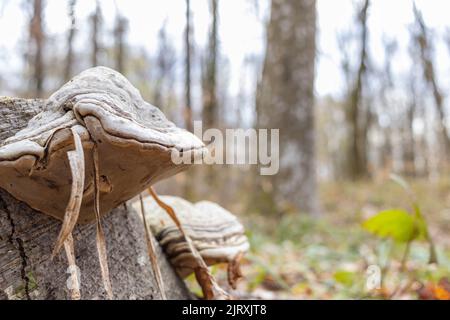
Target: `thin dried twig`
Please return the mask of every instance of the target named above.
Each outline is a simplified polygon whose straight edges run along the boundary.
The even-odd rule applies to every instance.
[[[95,193],[95,204],[96,228],[97,233],[96,238],[97,249],[98,253],[103,283],[106,292],[109,299],[113,299],[113,295],[108,266],[107,259],[107,255],[105,239],[104,234],[101,223],[100,208],[99,197],[100,199],[99,185],[98,150],[95,144],[93,150],[94,169],[95,177],[94,181]]]
[[[85,161],[83,148],[81,140],[77,132],[73,128],[71,129],[74,140],[75,150],[67,152],[68,157],[71,170],[72,180],[72,185],[70,197],[66,210],[60,232],[56,241],[54,249],[52,253],[52,259],[60,251],[65,241],[72,232],[77,222],[81,206],[83,196],[85,173]]]
[[[74,242],[71,232],[67,238],[64,242],[64,247],[69,265],[69,269],[71,274],[71,278],[70,291],[72,300],[81,300],[80,285],[80,281],[78,271],[76,264],[74,249]]]
[[[197,280],[202,288],[205,298],[209,300],[212,299],[229,299],[229,295],[219,286],[210,272],[205,262],[198,251],[193,244],[191,238],[187,234],[184,229],[173,208],[161,200],[153,189],[154,188],[150,187],[149,192],[159,206],[165,210],[176,225],[182,234],[195,260],[198,267],[195,269],[195,273]]]
[[[240,262],[244,254],[244,252],[240,252],[228,265],[228,266],[227,270],[228,282],[231,287],[231,288],[236,289],[236,287],[238,280],[242,278],[243,276],[242,272],[240,268]]]
[[[145,230],[146,241],[148,253],[152,267],[161,296],[163,300],[167,300],[165,292],[165,288],[161,272],[156,255],[155,245],[153,239],[153,235],[151,234],[151,230],[149,226],[146,218],[144,206],[143,202],[142,193],[139,196],[140,201],[141,211],[143,221]]]

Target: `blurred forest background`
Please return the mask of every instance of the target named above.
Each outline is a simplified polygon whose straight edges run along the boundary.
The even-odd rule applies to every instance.
[[[450,299],[449,271],[450,267],[450,98],[446,95],[450,88],[450,23],[444,14],[449,8],[448,1],[292,0],[172,0],[168,1],[72,0],[0,0],[0,94],[25,97],[46,97],[80,71],[98,65],[112,67],[126,76],[141,92],[145,100],[157,106],[177,125],[192,130],[193,120],[203,120],[203,128],[280,128],[280,173],[274,176],[260,176],[256,167],[227,165],[201,166],[158,184],[156,189],[163,194],[181,195],[193,201],[204,199],[215,201],[239,216],[246,225],[253,249],[244,264],[245,279],[237,290],[245,297],[274,298],[391,298]],[[375,288],[367,288],[370,266],[379,266],[383,281]]]

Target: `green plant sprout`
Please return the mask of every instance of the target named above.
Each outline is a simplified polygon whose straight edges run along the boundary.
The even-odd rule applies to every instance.
[[[405,249],[401,261],[400,270],[405,271],[408,258],[410,251],[411,243],[416,240],[424,240],[428,242],[430,250],[429,259],[429,264],[437,264],[438,262],[435,246],[432,238],[428,230],[428,226],[415,195],[410,186],[403,178],[392,174],[390,177],[392,181],[396,183],[405,190],[411,203],[412,213],[404,209],[391,209],[380,211],[374,216],[366,220],[363,224],[364,229],[378,237],[384,239],[390,239],[399,244],[405,244]],[[387,273],[388,261],[383,269],[383,274]]]

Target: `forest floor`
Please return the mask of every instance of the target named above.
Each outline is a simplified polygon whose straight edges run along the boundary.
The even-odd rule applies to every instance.
[[[401,262],[406,245],[394,243],[390,240],[377,238],[366,231],[362,226],[363,221],[382,210],[397,208],[410,210],[411,204],[403,189],[391,181],[330,184],[323,184],[320,188],[323,214],[321,218],[315,220],[303,214],[288,214],[281,217],[263,217],[257,214],[240,218],[246,226],[251,244],[251,251],[243,262],[242,269],[245,278],[238,285],[235,295],[242,298],[279,299],[450,299],[450,182],[433,182],[417,180],[409,182],[427,222],[437,250],[439,264],[429,264],[429,246],[426,242],[414,241],[411,245],[406,263],[401,267]],[[213,273],[226,288],[226,266],[213,267]],[[194,292],[200,292],[192,277],[188,283]],[[380,287],[376,277],[380,272],[383,276]],[[366,287],[372,284],[372,290]]]

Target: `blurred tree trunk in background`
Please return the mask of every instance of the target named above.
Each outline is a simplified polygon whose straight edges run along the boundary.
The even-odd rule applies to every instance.
[[[73,61],[74,57],[73,50],[73,44],[76,31],[76,18],[75,14],[76,0],[69,0],[68,7],[70,23],[70,26],[67,39],[67,47],[66,62],[64,76],[64,80],[65,82],[69,81],[72,76],[73,72]]]
[[[165,21],[158,34],[158,50],[156,54],[155,75],[156,75],[155,79],[154,88],[153,103],[166,113],[170,118],[173,116],[168,113],[172,112],[171,107],[171,101],[173,94],[173,84],[175,80],[174,69],[176,62],[176,54],[175,49],[167,34],[167,23]]]
[[[217,87],[218,45],[218,24],[219,14],[218,10],[219,0],[209,0],[210,6],[210,21],[209,34],[207,48],[204,52],[201,69],[202,75],[202,118],[203,130],[206,130],[210,128],[216,128],[219,126],[218,111],[219,105]],[[209,188],[217,186],[217,181],[222,181],[221,172],[210,165],[204,169],[200,169],[199,176],[205,181]],[[201,196],[205,195],[209,192],[206,190],[196,190],[197,194]]]
[[[417,87],[415,81],[414,75],[411,75],[408,85],[410,94],[409,99],[409,103],[407,103],[406,108],[407,108],[406,113],[404,128],[403,151],[403,170],[405,175],[412,177],[416,175],[415,158],[415,142],[413,124],[417,107]]]
[[[44,0],[33,0],[33,13],[32,18],[30,22],[30,42],[32,45],[32,53],[30,53],[30,64],[33,70],[32,77],[33,88],[32,92],[35,97],[43,97],[45,75],[44,74],[44,64],[43,49],[45,40],[45,36],[43,28],[43,22]]]
[[[165,21],[163,25],[160,29],[158,33],[158,50],[156,54],[156,59],[155,72],[156,76],[155,81],[153,93],[153,104],[160,108],[164,111],[164,107],[166,107],[162,105],[162,96],[163,96],[162,92],[164,85],[166,75],[167,63],[167,58],[166,60],[167,54],[166,49],[167,45],[166,24]]]
[[[100,37],[102,20],[102,16],[100,2],[97,0],[96,3],[96,8],[95,12],[91,16],[92,29],[91,32],[91,51],[92,49],[91,56],[91,65],[93,66],[97,66],[98,64],[98,57],[100,49]]]
[[[202,83],[203,95],[203,120],[204,130],[213,127],[217,124],[217,94],[216,90],[217,76],[218,43],[218,0],[210,0],[211,20],[210,30],[208,44],[208,48],[204,62],[203,79]]]
[[[191,18],[192,13],[190,0],[186,0],[185,24],[184,41],[184,47],[185,51],[184,64],[185,79],[184,86],[184,121],[185,127],[188,131],[193,132],[192,96],[191,88],[192,80],[191,74],[192,70],[192,53],[193,49],[192,40],[193,28]],[[186,172],[181,176],[184,178],[183,183],[183,197],[190,199],[195,199],[195,191],[191,183],[195,179],[194,177],[199,173],[195,170]]]
[[[429,128],[430,124],[427,117],[429,110],[427,103],[425,101],[427,98],[426,89],[427,91],[427,83],[423,83],[422,68],[420,48],[418,48],[416,41],[416,36],[414,31],[411,27],[410,32],[409,54],[411,59],[411,69],[409,73],[408,86],[408,96],[410,100],[410,104],[414,104],[414,117],[424,125],[419,135],[414,137],[414,149],[415,175],[420,175],[426,177],[430,176],[431,163],[430,158],[434,156],[430,151],[430,147],[427,140],[427,133],[431,131]]]
[[[439,120],[439,132],[444,149],[444,164],[445,166],[450,155],[450,139],[448,129],[445,123],[446,119],[444,108],[444,98],[439,85],[437,81],[433,59],[433,48],[431,43],[430,43],[427,29],[421,13],[414,5],[414,11],[416,27],[416,32],[415,36],[416,44],[420,51],[421,60],[424,77],[432,91]]]
[[[191,76],[192,54],[191,33],[192,28],[191,23],[191,15],[190,0],[186,0],[186,15],[185,38],[185,108],[184,113],[185,127],[188,131],[193,132],[192,113],[192,107],[191,84]]]
[[[115,49],[115,66],[116,70],[125,75],[125,65],[126,53],[125,51],[126,47],[125,40],[125,36],[127,28],[127,19],[117,12],[114,31]]]
[[[350,129],[348,151],[348,161],[347,159],[349,177],[354,180],[367,176],[367,136],[369,121],[369,110],[363,112],[362,107],[364,84],[365,77],[367,69],[367,56],[368,34],[367,20],[369,4],[369,0],[364,0],[358,15],[358,20],[360,31],[360,42],[359,65],[353,87],[350,90],[347,113],[347,119]]]
[[[261,82],[259,88],[257,105],[259,128],[280,129],[280,170],[278,174],[261,178],[262,189],[268,191],[266,197],[271,197],[278,208],[290,210],[299,210],[313,214],[318,213],[315,146],[314,88],[315,70],[316,36],[316,0],[272,0],[270,21],[268,26],[266,54]]]
[[[389,99],[389,92],[394,89],[394,84],[392,72],[392,60],[398,47],[398,43],[394,40],[389,41],[385,39],[383,42],[384,50],[384,62],[383,71],[380,76],[380,83],[381,85],[379,95],[382,108],[379,113],[379,122],[383,136],[383,144],[381,148],[381,166],[383,171],[391,173],[393,161],[393,136],[394,116],[392,112],[392,107],[391,102]],[[389,117],[386,120],[382,117]]]

